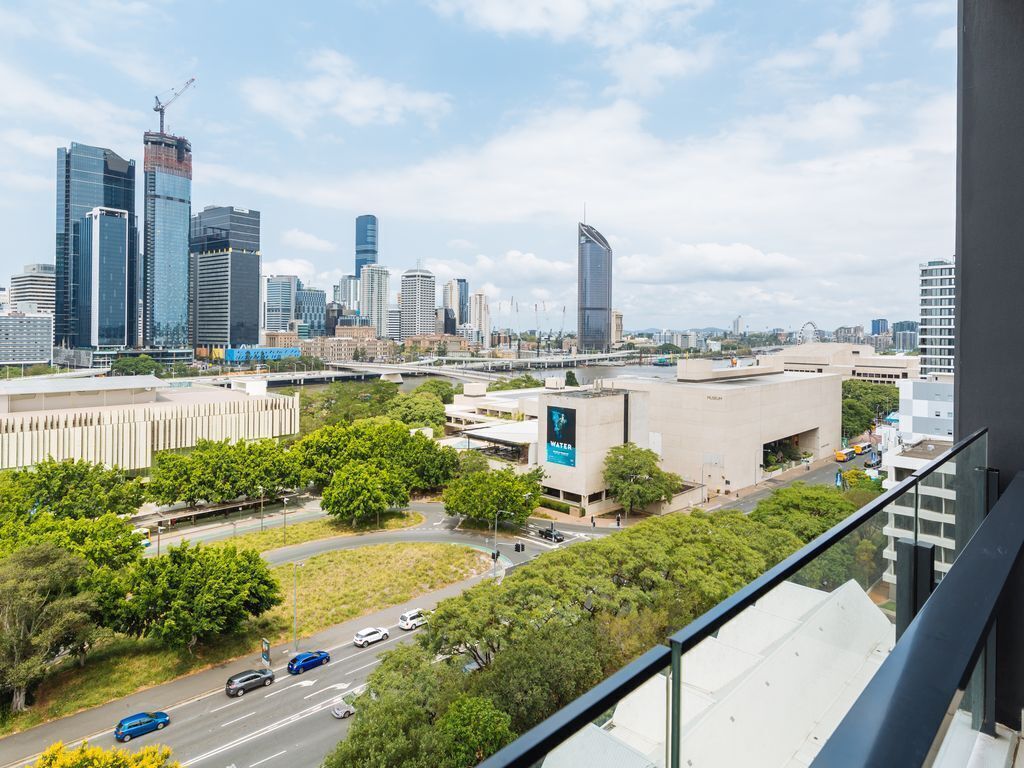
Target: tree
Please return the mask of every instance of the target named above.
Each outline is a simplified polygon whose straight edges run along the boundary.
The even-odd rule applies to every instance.
[[[63,648],[82,646],[95,630],[91,614],[95,607],[92,595],[81,588],[88,569],[85,560],[49,541],[23,547],[0,561],[0,687],[11,694],[11,711],[18,712],[25,711],[27,691],[32,684],[43,677],[49,665]]]
[[[51,512],[55,517],[80,518],[93,518],[109,512],[118,515],[128,515],[137,511],[144,499],[144,491],[138,479],[130,479],[118,468],[107,469],[101,465],[82,460],[69,459],[61,461],[47,458],[31,469],[15,472],[14,480],[23,485],[30,507],[36,512]]]
[[[485,455],[475,450],[465,450],[458,453],[458,467],[455,474],[459,477],[464,477],[475,472],[485,472],[490,470],[490,463]]]
[[[843,496],[842,492],[833,486],[818,485],[810,486],[798,481],[789,486],[777,489],[767,498],[760,501],[750,515],[750,519],[768,526],[790,531],[805,543],[813,539],[856,511],[856,507]]]
[[[110,373],[115,376],[130,375],[154,375],[161,369],[161,365],[146,353],[141,355],[128,357],[118,357],[111,365]]]
[[[858,435],[868,430],[871,426],[874,416],[873,412],[866,405],[859,401],[851,398],[847,398],[842,400],[842,430],[844,435],[849,436]]]
[[[354,526],[358,521],[377,517],[395,507],[404,507],[408,502],[408,491],[396,474],[389,469],[364,462],[351,462],[338,469],[323,493],[321,505],[325,512],[340,519],[348,519]]]
[[[488,384],[488,391],[501,391],[523,389],[540,388],[544,386],[544,382],[529,374],[524,374],[508,379],[504,379]]]
[[[454,402],[455,387],[450,382],[443,379],[430,379],[417,387],[413,393],[421,393],[425,392],[433,394],[439,398],[443,404],[450,404]]]
[[[191,478],[191,462],[187,455],[171,452],[160,452],[155,455],[149,483],[146,487],[146,495],[153,502],[163,505],[172,504],[180,500],[185,502],[190,506],[194,506],[200,498],[196,493],[197,489]]]
[[[126,599],[121,606],[118,629],[126,634],[156,638],[170,647],[185,647],[191,652],[196,644],[220,635],[237,631],[246,619],[261,615],[282,601],[280,587],[265,561],[253,550],[238,550],[234,547],[193,547],[186,542],[177,547],[172,547],[164,557],[141,559],[124,577]]]
[[[519,475],[511,468],[481,472],[475,472],[455,478],[445,490],[442,497],[448,513],[486,522],[492,522],[496,519],[522,525],[535,508],[541,494],[540,482],[544,471],[539,469]]]
[[[389,404],[386,412],[387,416],[402,422],[411,428],[422,427],[430,427],[436,431],[444,429],[445,415],[444,405],[440,397],[430,392],[422,392],[418,391],[410,394],[398,394]]]
[[[578,387],[579,383],[576,375],[574,371],[568,370],[565,374],[565,378],[564,382],[566,386]]]
[[[439,445],[436,441],[419,432],[408,436],[400,456],[400,465],[406,469],[412,477],[405,480],[411,489],[420,491],[439,488],[447,484],[455,475],[459,467],[459,453],[452,447]]]
[[[684,485],[679,476],[661,469],[658,465],[658,455],[652,450],[640,448],[631,442],[611,448],[605,457],[603,479],[610,493],[627,514],[637,509],[641,510],[658,501],[669,502]]]
[[[855,379],[851,379],[843,382],[842,387],[842,399],[854,399],[866,406],[873,414],[878,413],[886,415],[899,408],[899,391],[896,385],[876,383]]]
[[[437,722],[433,731],[433,748],[431,752],[439,768],[471,768],[513,740],[516,736],[511,729],[509,715],[499,710],[490,699],[481,697],[461,696],[453,702],[445,713]]]
[[[31,768],[180,768],[180,763],[171,759],[171,749],[165,746],[146,746],[135,752],[117,748],[107,749],[83,743],[74,748],[65,747],[62,743],[57,742],[46,749]]]

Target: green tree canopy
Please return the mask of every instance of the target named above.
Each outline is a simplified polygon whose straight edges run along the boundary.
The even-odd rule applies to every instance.
[[[842,399],[842,430],[845,436],[853,436],[861,434],[870,428],[875,414],[864,403],[852,398]]]
[[[49,512],[58,518],[93,518],[108,513],[126,516],[137,511],[144,498],[144,493],[138,479],[130,479],[119,468],[107,469],[101,465],[82,460],[69,459],[61,461],[47,458],[30,469],[15,471],[13,481],[22,486],[25,499],[31,509],[37,512]]]
[[[50,541],[26,546],[0,560],[0,688],[11,695],[11,711],[20,712],[26,708],[26,694],[29,686],[43,677],[49,665],[64,648],[78,648],[87,643],[95,628],[92,616],[95,606],[92,595],[82,588],[88,569],[85,560]]]
[[[433,748],[431,752],[439,768],[472,768],[488,756],[512,741],[515,736],[510,727],[510,716],[496,707],[490,699],[482,697],[462,696],[455,700],[438,720],[433,731]]]
[[[452,383],[446,380],[437,378],[429,380],[420,385],[414,390],[414,394],[426,392],[433,394],[439,398],[443,404],[450,404],[454,402],[455,388]]]
[[[641,448],[632,443],[626,443],[609,449],[605,459],[603,477],[607,488],[613,497],[623,508],[626,513],[643,509],[657,501],[670,501],[683,486],[682,479],[677,475],[661,469],[658,465],[658,455],[653,451]]]
[[[160,371],[162,367],[158,362],[148,355],[143,354],[136,356],[126,356],[117,358],[111,365],[110,373],[115,376],[128,375],[153,375]]]
[[[430,391],[418,391],[408,394],[400,394],[390,401],[386,412],[387,416],[402,422],[411,428],[422,427],[430,427],[436,431],[444,430],[445,416],[444,404],[439,396]]]
[[[807,485],[801,481],[786,487],[777,489],[767,498],[760,500],[749,518],[770,527],[789,531],[805,543],[813,539],[856,511],[855,505],[845,498],[839,489],[826,485]]]
[[[524,523],[535,508],[541,493],[540,481],[544,471],[540,469],[518,475],[513,468],[498,470],[472,472],[455,478],[444,491],[442,498],[449,514],[462,516],[481,521],[494,521],[497,514],[498,520],[520,524]]]
[[[408,504],[408,492],[400,477],[390,469],[367,462],[352,462],[340,466],[323,492],[321,506],[328,514],[349,521],[354,525],[358,522],[378,516],[395,507],[402,507]]]
[[[206,548],[186,543],[170,548],[165,556],[140,560],[123,577],[123,591],[127,596],[120,607],[119,630],[128,634],[155,638],[171,647],[186,647],[191,652],[196,644],[239,629],[246,619],[262,614],[281,601],[280,587],[265,563],[254,550],[237,550],[232,546]]]
[[[574,371],[568,370],[565,374],[565,378],[564,380],[565,386],[579,387],[579,382],[576,375]]]
[[[544,381],[529,374],[523,374],[512,378],[503,379],[493,382],[488,385],[488,391],[501,391],[523,389],[540,388],[544,386]]]
[[[478,451],[470,450],[465,450],[458,453],[458,466],[456,474],[461,477],[477,472],[485,472],[490,470],[490,464],[486,456]]]

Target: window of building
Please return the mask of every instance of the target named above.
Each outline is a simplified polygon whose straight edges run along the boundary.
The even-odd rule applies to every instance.
[[[582,501],[582,495],[575,493],[566,491],[562,493],[562,498],[567,501],[574,502],[578,502]]]
[[[604,491],[589,494],[587,499],[588,503],[593,503],[598,502],[604,499]]]

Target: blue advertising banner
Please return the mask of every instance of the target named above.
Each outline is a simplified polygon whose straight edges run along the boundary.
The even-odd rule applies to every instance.
[[[551,463],[572,467],[576,467],[576,414],[575,409],[553,406],[549,406],[547,410],[547,435],[546,460]]]

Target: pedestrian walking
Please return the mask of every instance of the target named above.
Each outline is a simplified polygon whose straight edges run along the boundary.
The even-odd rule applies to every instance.
[[[595,516],[591,514],[591,518],[592,528],[596,528],[596,523]]]
[[[621,515],[617,513],[616,516],[616,525],[617,527],[621,527]]]

